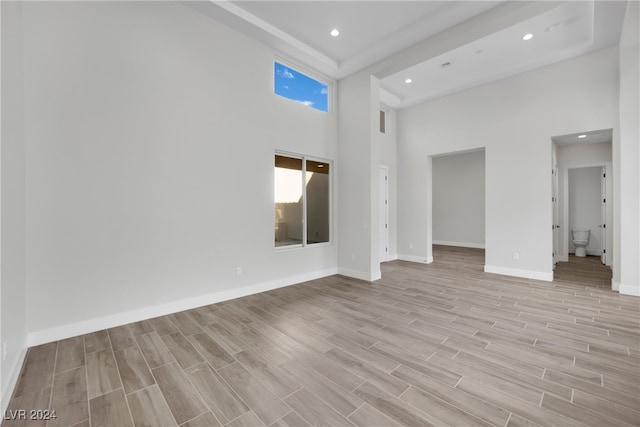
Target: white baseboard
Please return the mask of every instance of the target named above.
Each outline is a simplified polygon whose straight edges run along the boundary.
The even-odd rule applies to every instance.
[[[410,255],[405,255],[399,254],[398,257],[399,260],[412,262],[428,264],[433,263],[433,258],[432,256],[428,257],[422,257]]]
[[[338,268],[334,268],[261,283],[255,284],[236,289],[232,289],[154,306],[146,307],[140,309],[82,321],[39,331],[28,333],[27,342],[29,347],[119,326],[134,322],[153,318],[202,306],[216,303],[254,294],[333,275],[338,274]]]
[[[624,295],[639,296],[640,296],[640,286],[636,286],[624,284],[619,284],[619,293]]]
[[[490,273],[502,275],[518,277],[538,280],[547,281],[553,281],[553,272],[548,273],[535,271],[516,269],[489,265],[485,265],[483,270],[487,273]]]
[[[619,291],[620,287],[620,283],[616,281],[613,279],[611,279],[612,286],[612,290],[620,292]]]
[[[469,243],[462,242],[440,241],[436,241],[434,240],[431,244],[438,245],[450,246],[459,247],[474,248],[481,249],[485,249],[485,244]]]
[[[28,347],[26,340],[14,363],[10,371],[10,376],[8,382],[3,385],[0,396],[0,413],[6,414],[7,409],[18,381],[26,356]]]
[[[348,277],[357,279],[371,282],[377,280],[381,279],[381,271],[367,273],[361,271],[344,268],[338,268],[338,274]]]
[[[586,250],[586,256],[602,256],[602,251],[600,250]],[[568,253],[575,255],[575,250],[573,250]]]

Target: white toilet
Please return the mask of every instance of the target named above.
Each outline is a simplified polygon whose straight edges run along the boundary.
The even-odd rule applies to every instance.
[[[572,235],[573,243],[575,247],[575,256],[580,257],[586,257],[586,248],[589,243],[590,235],[590,229],[572,229]]]

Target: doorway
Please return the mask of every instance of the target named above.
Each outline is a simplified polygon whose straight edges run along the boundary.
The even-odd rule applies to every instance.
[[[570,262],[569,253],[575,253],[571,228],[589,229],[589,243],[585,251],[587,255],[601,258],[595,260],[611,267],[613,263],[613,226],[614,216],[612,164],[613,156],[613,129],[601,129],[551,137],[552,141],[554,165],[558,166],[558,192],[555,200],[559,202],[552,205],[552,209],[559,209],[559,223],[554,213],[554,249],[559,251],[558,262]],[[580,195],[575,199],[576,184]],[[576,261],[582,260],[572,256],[571,260]],[[585,217],[587,211],[590,216]]]
[[[568,191],[567,195],[568,209],[568,226],[566,232],[569,254],[577,254],[573,239],[573,231],[582,231],[584,235],[588,237],[588,244],[586,248],[586,255],[600,257],[603,264],[607,263],[606,245],[607,211],[607,199],[606,166],[588,166],[568,169],[567,180]]]
[[[432,227],[431,232],[433,245],[481,249],[485,250],[485,206],[486,202],[485,179],[485,148],[480,149],[451,153],[431,157],[432,195],[431,207]]]

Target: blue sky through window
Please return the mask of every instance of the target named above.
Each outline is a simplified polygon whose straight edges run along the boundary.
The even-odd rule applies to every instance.
[[[316,109],[324,112],[328,112],[328,90],[327,85],[277,62],[274,62],[275,66],[274,73],[274,92],[276,94]]]

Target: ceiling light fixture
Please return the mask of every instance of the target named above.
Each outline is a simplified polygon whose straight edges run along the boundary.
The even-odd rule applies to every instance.
[[[408,84],[412,83],[412,79],[411,78],[407,78],[405,81],[406,84]]]
[[[578,138],[583,139],[581,138],[585,138],[588,136],[585,134],[581,134],[583,135],[579,135]]]
[[[533,34],[532,33],[528,33],[523,36],[523,40],[527,41],[533,38]]]
[[[330,33],[331,36],[336,37],[340,34],[339,30],[337,29],[332,29]]]

